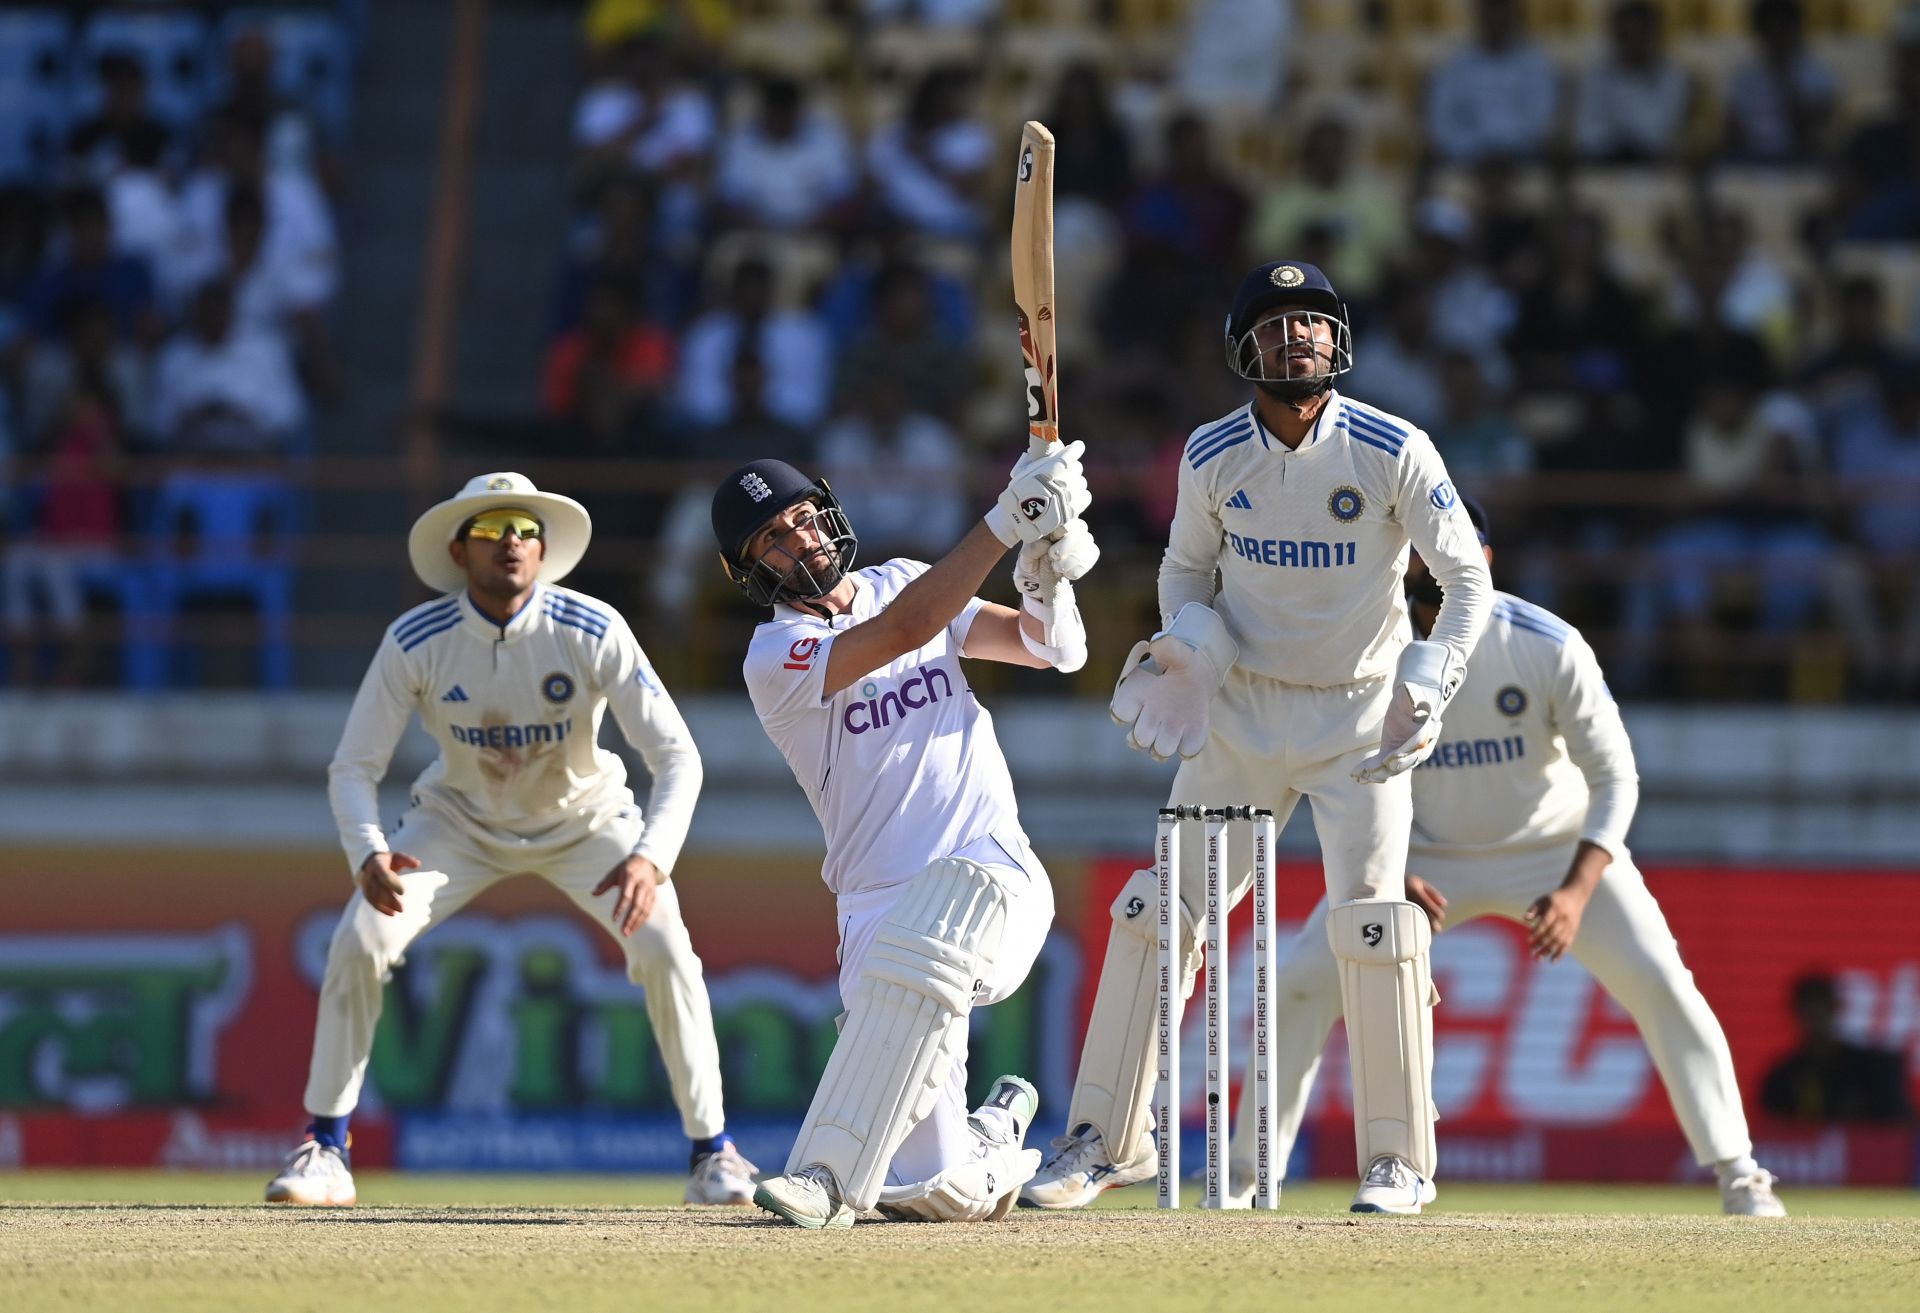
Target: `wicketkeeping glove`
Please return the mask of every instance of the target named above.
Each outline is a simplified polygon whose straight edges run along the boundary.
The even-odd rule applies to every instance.
[[[1422,763],[1438,745],[1442,730],[1441,713],[1459,683],[1460,676],[1453,669],[1452,650],[1442,642],[1420,641],[1409,644],[1402,652],[1397,665],[1392,698],[1386,713],[1380,749],[1355,768],[1351,777],[1362,782],[1381,783]]]
[[[1190,602],[1183,606],[1168,629],[1133,647],[1115,689],[1109,711],[1116,723],[1129,727],[1128,746],[1149,753],[1157,761],[1196,756],[1206,745],[1210,732],[1210,704],[1237,658],[1239,647],[1217,613],[1203,604]]]

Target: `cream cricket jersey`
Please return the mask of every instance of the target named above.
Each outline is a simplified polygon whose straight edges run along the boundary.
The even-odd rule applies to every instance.
[[[1250,403],[1190,435],[1180,464],[1176,513],[1160,574],[1160,606],[1168,620],[1189,600],[1214,605],[1239,643],[1241,667],[1287,684],[1332,687],[1389,675],[1410,635],[1402,584],[1410,541],[1446,590],[1433,638],[1452,647],[1456,661],[1465,663],[1486,620],[1492,588],[1478,538],[1427,434],[1407,422],[1334,393],[1300,447],[1290,450],[1266,430]]]
[[[1465,678],[1443,714],[1442,742],[1414,774],[1413,847],[1450,850],[1553,846],[1583,837],[1620,856],[1638,799],[1637,773],[1625,727],[1592,651],[1578,631],[1546,610],[1496,591],[1490,621],[1468,665]]]
[[[987,711],[978,703],[959,665],[965,637],[984,602],[974,598],[935,639],[827,697],[823,692],[828,655],[837,634],[875,616],[928,566],[897,558],[854,573],[855,593],[850,611],[829,621],[783,604],[755,630],[744,665],[745,681],[763,727],[788,763],[822,824],[827,849],[822,878],[837,896],[908,881],[932,861],[992,835],[1013,852],[1023,844],[1010,776]]]
[[[369,853],[389,848],[378,815],[376,790],[410,715],[417,714],[440,748],[439,757],[414,781],[413,790],[484,833],[530,838],[586,810],[631,801],[623,760],[596,743],[602,717],[609,705],[627,740],[642,754],[653,782],[638,853],[669,874],[687,833],[703,772],[688,728],[624,620],[606,604],[564,588],[538,584],[528,604],[504,627],[479,612],[464,591],[415,607],[390,626],[360,687],[330,769],[330,797],[343,847],[355,870]]]

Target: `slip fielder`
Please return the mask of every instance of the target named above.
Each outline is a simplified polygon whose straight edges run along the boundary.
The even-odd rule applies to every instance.
[[[1193,431],[1180,462],[1177,507],[1158,587],[1164,630],[1131,653],[1111,704],[1132,745],[1160,758],[1183,757],[1170,794],[1172,803],[1269,807],[1282,825],[1302,795],[1310,799],[1326,872],[1331,950],[1339,962],[1356,1081],[1357,1211],[1416,1212],[1431,1198],[1434,1161],[1428,920],[1403,890],[1412,797],[1407,773],[1433,749],[1446,703],[1487,618],[1491,584],[1473,532],[1428,436],[1408,422],[1338,394],[1332,382],[1353,365],[1346,307],[1317,267],[1283,260],[1253,269],[1241,283],[1224,330],[1228,366],[1255,385],[1252,402]],[[1106,1189],[1152,1177],[1150,1045],[1156,997],[1155,876],[1138,870],[1113,904],[1114,919],[1064,1138],[1021,1196],[1032,1207],[1079,1207]],[[1411,643],[1401,584],[1411,540],[1445,585],[1445,601],[1428,639]],[[1181,856],[1183,995],[1197,972],[1204,882],[1198,845]],[[1230,873],[1230,904],[1246,895],[1252,870],[1243,860]]]

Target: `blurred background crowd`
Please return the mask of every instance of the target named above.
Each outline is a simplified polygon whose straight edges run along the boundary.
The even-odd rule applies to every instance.
[[[577,13],[577,43],[539,85],[563,81],[568,117],[514,143],[553,162],[555,186],[461,211],[469,281],[515,278],[533,290],[504,327],[468,300],[457,330],[512,342],[483,385],[420,391],[370,417],[349,349],[354,297],[379,298],[387,271],[352,238],[377,222],[360,167],[387,126],[354,104],[363,6],[83,5],[0,9],[0,517],[11,684],[350,684],[383,623],[418,596],[399,550],[408,518],[480,468],[518,467],[595,511],[599,543],[574,583],[624,609],[676,688],[732,688],[749,612],[717,571],[705,509],[716,476],[742,459],[774,454],[828,477],[849,507],[864,559],[937,555],[955,541],[1024,437],[1006,250],[1013,148],[1023,118],[1040,117],[1058,137],[1057,244],[1063,427],[1087,441],[1104,560],[1087,602],[1095,653],[1081,691],[1105,687],[1115,658],[1154,625],[1154,579],[1185,435],[1245,400],[1223,361],[1221,321],[1238,274],[1273,257],[1321,264],[1349,302],[1357,350],[1344,390],[1422,426],[1494,520],[1496,582],[1581,626],[1623,697],[1806,703],[1900,701],[1920,685],[1920,11],[1887,0],[952,0],[520,0],[518,7]],[[510,222],[553,243],[487,248],[489,226]],[[367,565],[364,584],[340,585],[339,562]]]

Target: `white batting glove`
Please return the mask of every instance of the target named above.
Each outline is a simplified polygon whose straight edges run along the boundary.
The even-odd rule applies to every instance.
[[[1063,673],[1072,673],[1084,667],[1088,654],[1086,632],[1071,582],[1087,573],[1098,560],[1099,550],[1083,521],[1069,520],[1058,540],[1022,543],[1015,561],[1013,578],[1022,598],[1022,609],[1037,620],[1042,634],[1036,639],[1022,624],[1019,633],[1027,650]]]
[[[1057,539],[1023,542],[1014,563],[1013,580],[1022,597],[1033,597],[1047,603],[1056,583],[1077,581],[1090,571],[1099,559],[1099,549],[1090,531],[1082,520],[1074,519],[1065,525]]]
[[[1210,735],[1210,704],[1238,656],[1237,644],[1216,612],[1199,602],[1184,605],[1172,624],[1149,641],[1136,644],[1127,659],[1110,704],[1110,714],[1116,723],[1129,727],[1128,746],[1148,753],[1157,761],[1195,756],[1205,747]]]
[[[1380,749],[1355,768],[1351,777],[1360,782],[1381,783],[1417,766],[1431,755],[1442,733],[1441,711],[1459,683],[1459,675],[1453,671],[1452,650],[1438,641],[1411,642],[1401,653],[1395,673],[1395,690],[1386,713]]]
[[[1025,455],[1015,465],[1010,482],[984,520],[998,539],[1008,547],[1058,536],[1068,523],[1078,518],[1092,502],[1080,456],[1084,451],[1083,441],[1060,447],[1041,457]]]

